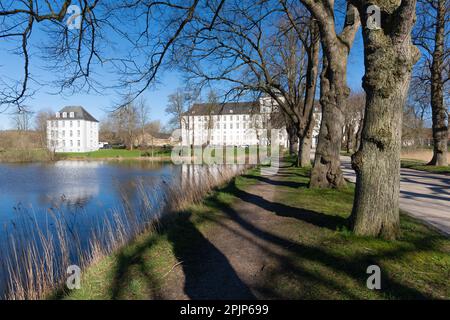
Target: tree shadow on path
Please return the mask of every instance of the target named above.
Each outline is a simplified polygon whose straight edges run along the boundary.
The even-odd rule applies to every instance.
[[[169,228],[168,235],[168,239],[173,245],[174,252],[177,259],[182,262],[182,266],[185,278],[184,290],[187,296],[192,299],[256,299],[250,290],[241,280],[238,276],[225,255],[218,250],[211,242],[207,240],[199,230],[193,225],[188,216],[183,218],[183,223],[174,228]]]
[[[320,277],[308,270],[299,266],[295,263],[295,259],[307,260],[317,264],[327,266],[333,269],[338,273],[343,273],[364,285],[367,278],[366,269],[368,265],[377,264],[379,259],[392,259],[411,252],[407,249],[402,248],[379,254],[369,254],[351,258],[343,257],[336,255],[321,248],[305,245],[299,242],[284,238],[260,228],[256,225],[242,216],[242,213],[238,212],[230,206],[216,199],[214,204],[218,207],[221,207],[228,217],[241,226],[244,230],[257,237],[266,241],[270,245],[265,248],[265,251],[279,261],[280,269],[273,271],[271,275],[267,275],[268,278],[272,277],[275,278],[279,274],[286,274],[290,273],[303,280],[301,282],[311,282],[333,288],[346,294],[353,299],[361,298],[346,290],[339,282]],[[400,283],[395,279],[386,274],[383,274],[384,291],[390,296],[395,298],[422,299],[430,298],[423,293],[405,284]],[[276,296],[271,285],[257,288],[257,291],[264,292],[272,298],[292,299],[292,296],[288,297]],[[240,191],[241,200],[251,202],[254,195]],[[428,250],[432,244],[433,239],[421,239],[424,250]],[[275,253],[277,247],[286,250],[291,253],[285,256]],[[305,292],[302,296],[297,298],[312,298]],[[267,282],[270,284],[274,280]]]
[[[323,227],[334,231],[348,225],[348,219],[338,216],[333,216],[310,210],[298,208],[275,202],[269,201],[258,195],[244,191],[236,187],[233,183],[226,191],[234,195],[243,201],[251,203],[259,207],[282,217],[289,217],[309,223],[319,227]]]

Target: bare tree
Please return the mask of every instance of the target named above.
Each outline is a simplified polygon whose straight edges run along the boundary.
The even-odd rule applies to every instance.
[[[183,114],[188,110],[191,103],[196,100],[198,96],[198,92],[193,90],[178,88],[176,91],[168,96],[168,103],[166,107],[165,111],[170,117],[169,121],[169,125],[173,128],[180,129],[182,128],[183,120]]]
[[[240,99],[244,96],[257,96],[266,95],[273,99],[292,124],[292,133],[303,139],[310,120],[314,98],[315,82],[317,77],[319,44],[313,21],[304,9],[304,16],[290,19],[284,14],[280,14],[281,6],[266,2],[249,2],[227,1],[216,18],[216,24],[209,29],[209,22],[215,11],[211,10],[197,20],[195,25],[191,26],[190,33],[181,39],[175,58],[188,75],[190,81],[200,87],[220,82],[226,89],[222,97],[223,101]],[[309,98],[305,98],[306,87],[309,91]],[[311,73],[306,77],[307,69]],[[214,68],[209,67],[213,64]]]
[[[415,76],[419,78],[430,87],[430,100],[432,112],[433,152],[433,157],[428,165],[445,166],[449,163],[447,161],[448,127],[448,109],[445,104],[444,95],[444,90],[446,83],[450,80],[449,75],[450,62],[449,64],[450,50],[445,42],[450,31],[445,28],[446,23],[448,23],[450,8],[448,5],[448,0],[420,0],[418,3],[418,20],[414,29],[413,36],[414,43],[420,47],[423,53],[420,66]]]
[[[307,8],[317,23],[319,29],[323,54],[322,71],[320,77],[320,100],[322,111],[322,119],[315,159],[310,181],[310,187],[340,187],[346,185],[340,166],[340,154],[344,117],[341,109],[345,107],[345,101],[350,91],[347,85],[346,75],[347,69],[347,59],[357,31],[360,25],[359,15],[352,4],[348,3],[342,32],[338,33],[335,17],[335,2],[330,0],[297,0],[291,1],[279,0],[287,9],[300,2]]]
[[[219,104],[219,98],[217,94],[214,90],[211,90],[208,94],[208,99],[207,97],[208,102],[206,106],[207,110],[206,109],[207,117],[206,127],[207,133],[207,140],[206,145],[210,145],[212,132],[214,128],[215,124],[212,112],[213,113],[215,106]]]
[[[67,48],[75,43],[76,50],[72,48],[72,52],[76,52],[70,64],[64,63],[65,74],[71,73],[72,84],[78,79],[82,78],[86,79],[89,75],[89,68],[95,55],[94,37],[87,36],[95,34],[96,18],[94,12],[99,0],[66,1],[38,1],[34,0],[20,1],[7,0],[0,3],[0,38],[11,43],[15,48],[15,53],[23,60],[23,71],[21,77],[15,80],[0,78],[0,105],[7,108],[14,105],[20,111],[23,107],[24,101],[35,91],[30,88],[30,83],[33,79],[31,72],[31,61],[30,44],[33,35],[39,32],[33,31],[39,27],[46,32],[40,33],[49,38],[51,33],[58,34],[61,41],[51,41],[50,47],[46,48],[56,53],[61,62],[63,54],[61,47]],[[74,18],[80,22],[80,26],[70,31],[68,24],[62,22],[74,3],[79,11]],[[90,52],[89,58],[84,60],[81,54],[85,48]],[[52,66],[57,62],[52,59]],[[46,42],[42,38],[41,43]]]
[[[140,97],[136,102],[137,116],[140,128],[141,141],[140,142],[141,146],[143,145],[145,137],[145,132],[146,126],[149,120],[150,108],[146,100],[142,97]]]
[[[47,145],[47,121],[53,116],[53,112],[50,110],[41,110],[36,113],[35,118],[35,123],[34,127],[37,132],[39,135],[40,143],[43,148]]]
[[[112,5],[110,12],[117,12],[114,16],[118,23],[110,23],[116,32],[125,37],[130,46],[128,56],[117,58],[113,62],[120,74],[119,87],[124,90],[132,101],[142,94],[157,81],[157,77],[162,70],[172,69],[174,66],[171,59],[167,58],[176,51],[175,45],[197,17],[202,15],[202,11],[206,8],[213,10],[214,14],[210,19],[208,27],[215,26],[217,16],[221,10],[225,0],[212,1],[208,0],[170,0],[166,1],[154,0],[124,0],[119,3]],[[139,28],[136,32],[129,32],[128,23],[122,23],[126,21],[134,21]],[[143,57],[137,61],[136,56]]]
[[[25,132],[30,130],[31,128],[31,123],[33,115],[33,112],[30,111],[28,107],[22,107],[19,111],[13,114],[12,119],[12,123],[16,130],[20,132]]]
[[[355,195],[351,220],[353,229],[356,234],[368,236],[377,236],[389,239],[395,238],[399,232],[400,153],[401,143],[402,115],[410,81],[412,68],[419,58],[419,50],[412,44],[411,33],[415,18],[415,0],[406,0],[391,2],[376,0],[367,1],[363,0],[352,0],[352,4],[357,7],[362,21],[363,32],[365,67],[365,75],[363,79],[363,87],[366,93],[366,103],[360,149],[352,156],[352,164],[357,176]]]
[[[422,80],[418,73],[422,68],[420,65],[416,70],[416,75],[412,77],[409,91],[403,114],[402,133],[402,147],[423,147],[425,142],[425,137],[426,133],[425,128],[427,122],[431,119],[430,96],[430,84]]]
[[[139,130],[138,108],[136,106],[133,102],[129,102],[129,103],[115,111],[110,115],[115,126],[116,131],[118,136],[121,140],[126,146],[129,150],[133,150],[136,135]]]

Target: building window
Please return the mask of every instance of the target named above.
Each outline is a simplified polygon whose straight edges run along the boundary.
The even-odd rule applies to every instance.
[[[77,130],[77,136],[80,137],[80,130]]]
[[[71,129],[70,131],[70,137],[74,136],[73,135],[73,131]]]
[[[70,112],[70,118],[74,118],[74,112]]]
[[[77,124],[79,128],[80,126],[80,121],[78,119]]]
[[[67,118],[67,113],[65,112],[63,112],[63,118]]]
[[[82,146],[81,145],[81,143],[79,139],[77,142],[78,147]]]
[[[73,127],[73,121],[70,121],[70,127]]]
[[[60,118],[60,113],[58,112],[56,112],[56,118]]]
[[[73,140],[70,140],[70,146],[73,147]]]
[[[63,130],[62,133],[62,137],[65,137],[65,130]]]

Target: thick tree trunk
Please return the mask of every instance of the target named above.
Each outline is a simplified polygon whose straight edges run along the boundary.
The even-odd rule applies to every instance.
[[[340,166],[340,156],[342,136],[342,129],[344,121],[344,116],[340,108],[344,105],[345,100],[349,93],[346,83],[346,68],[347,54],[343,52],[334,52],[333,57],[333,62],[329,63],[327,58],[324,58],[321,76],[321,96],[320,101],[322,108],[322,119],[318,139],[314,164],[311,174],[310,187],[321,188],[338,188],[344,186],[345,183]]]
[[[431,96],[432,118],[433,146],[433,157],[429,164],[430,165],[443,166],[448,166],[447,155],[448,132],[446,108],[444,103],[443,92],[443,79],[442,77],[444,57],[444,46],[445,24],[445,0],[439,0],[437,11],[435,37],[435,43],[433,55],[433,60],[431,68]]]
[[[302,167],[307,167],[311,166],[311,157],[312,137],[312,129],[307,132],[307,133],[300,141],[300,146],[298,158],[299,158],[299,166]]]
[[[353,209],[351,219],[354,232],[359,235],[370,236],[378,236],[389,239],[395,238],[399,232],[399,212],[400,164],[402,112],[409,85],[412,68],[418,57],[418,50],[412,45],[410,36],[414,15],[415,1],[405,1],[405,5],[399,13],[394,8],[382,9],[392,13],[391,17],[387,17],[382,30],[372,30],[364,27],[363,34],[365,53],[365,75],[363,81],[363,86],[366,92],[366,102],[364,122],[360,149],[352,156],[352,163],[357,175],[356,188]],[[390,4],[392,8],[399,4]],[[399,26],[401,20],[405,25]]]

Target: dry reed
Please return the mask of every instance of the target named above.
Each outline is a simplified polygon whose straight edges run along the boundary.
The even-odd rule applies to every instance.
[[[76,265],[83,269],[116,251],[133,240],[140,234],[154,231],[163,215],[180,210],[193,203],[197,203],[216,187],[225,184],[248,168],[248,166],[187,166],[183,168],[179,181],[175,180],[169,181],[162,180],[156,185],[149,186],[142,180],[136,182],[138,197],[138,205],[133,205],[129,197],[125,196],[125,191],[120,206],[98,221],[87,239],[82,239],[82,235],[71,229],[62,210],[49,211],[46,223],[39,223],[35,216],[24,219],[20,224],[8,229],[8,240],[0,253],[2,258],[1,271],[5,278],[5,299],[43,299],[60,289],[64,287],[67,276],[66,271],[70,265]]]

